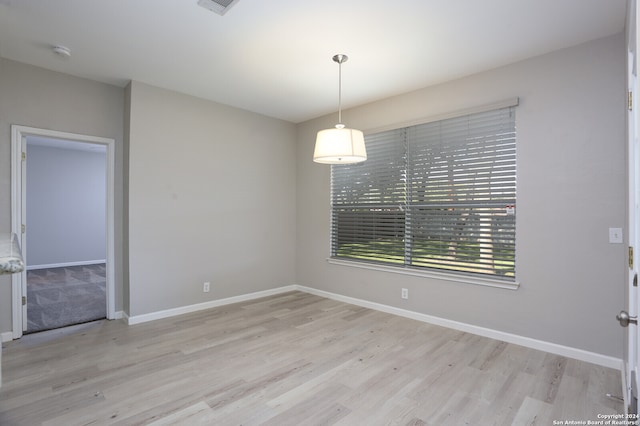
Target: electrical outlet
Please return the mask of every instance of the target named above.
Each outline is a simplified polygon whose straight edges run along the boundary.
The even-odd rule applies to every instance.
[[[209,282],[205,282],[203,285],[203,292],[209,292],[210,290],[210,284]]]
[[[404,288],[402,288],[401,291],[401,295],[402,299],[408,299],[408,289]]]

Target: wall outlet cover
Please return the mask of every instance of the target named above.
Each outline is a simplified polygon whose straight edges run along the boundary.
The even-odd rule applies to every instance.
[[[609,228],[609,243],[614,243],[619,244],[623,243],[623,239],[622,228]]]

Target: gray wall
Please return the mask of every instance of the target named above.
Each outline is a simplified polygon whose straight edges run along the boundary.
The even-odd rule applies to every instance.
[[[122,258],[118,255],[122,254],[122,193],[123,189],[122,150],[124,89],[43,69],[0,58],[0,201],[0,232],[11,232],[10,185],[11,133],[10,126],[14,124],[112,138],[116,140],[115,201],[115,230],[116,310],[122,309],[120,301],[122,297]],[[12,330],[11,317],[11,276],[0,276],[0,333]]]
[[[295,161],[296,128],[294,124],[139,83],[133,81],[128,89],[129,109],[128,229],[129,241],[129,314],[134,316],[294,284],[296,202]],[[211,282],[211,293],[203,293],[202,287],[205,281]]]
[[[625,280],[625,244],[608,244],[608,227],[625,225],[625,43],[622,34],[542,56],[472,76],[345,111],[343,118],[346,125],[365,130],[461,110],[514,97],[521,98],[516,114],[518,138],[517,275],[522,287],[515,291],[328,264],[329,236],[329,189],[330,167],[311,162],[315,134],[318,130],[335,125],[335,114],[298,125],[297,182],[297,282],[301,285],[435,316],[616,357],[622,357],[622,330],[613,318],[623,305],[623,291]],[[410,300],[400,300],[401,286],[409,289]]]
[[[26,259],[28,267],[71,264],[81,262],[102,261],[106,260],[106,153],[83,150],[57,148],[30,144],[27,136],[27,191],[26,210],[28,231],[26,235]]]

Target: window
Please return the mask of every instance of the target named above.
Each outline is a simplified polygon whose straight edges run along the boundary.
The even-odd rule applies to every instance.
[[[363,163],[331,166],[331,254],[332,258],[427,270],[447,271],[515,282],[516,137],[514,105],[503,108],[367,135],[365,140],[369,159]]]

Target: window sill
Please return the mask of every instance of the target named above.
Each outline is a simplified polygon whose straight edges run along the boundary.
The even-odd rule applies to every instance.
[[[508,282],[501,280],[486,278],[470,276],[453,272],[441,272],[405,267],[395,267],[370,263],[344,260],[340,259],[328,258],[327,262],[331,264],[379,271],[442,280],[451,281],[461,283],[485,286],[513,290],[517,290],[521,284],[517,281],[513,282]]]

